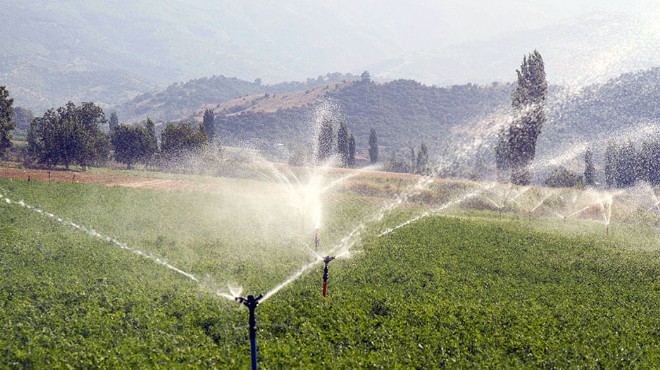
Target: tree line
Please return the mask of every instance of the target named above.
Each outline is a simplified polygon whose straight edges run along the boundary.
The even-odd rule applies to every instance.
[[[71,102],[56,109],[48,109],[42,116],[32,119],[27,130],[27,144],[24,161],[29,165],[42,165],[50,168],[61,165],[68,169],[71,165],[78,165],[84,169],[89,166],[103,166],[112,158],[130,168],[139,162],[148,165],[158,164],[163,169],[170,163],[201,155],[204,151],[211,149],[220,152],[220,146],[217,141],[213,111],[206,109],[202,124],[184,123],[167,123],[160,133],[159,141],[154,122],[148,118],[142,125],[132,125],[120,124],[117,115],[113,112],[107,120],[103,109],[91,102],[85,102],[78,106]],[[12,100],[5,86],[0,86],[0,153],[12,146],[12,131],[16,126],[15,112]],[[103,131],[101,126],[107,123],[109,127],[108,133]]]

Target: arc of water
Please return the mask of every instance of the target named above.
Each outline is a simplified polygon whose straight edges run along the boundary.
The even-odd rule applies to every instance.
[[[149,259],[156,263],[180,274],[195,282],[199,283],[199,279],[191,273],[182,270],[174,266],[163,259],[157,256],[128,245],[127,243],[121,242],[111,237],[103,235],[95,230],[62,218],[39,208],[28,204],[21,200],[17,202],[3,195],[0,196],[7,204],[15,204],[43,215],[55,220],[64,225],[69,226],[84,232],[89,235],[106,241],[123,249],[131,252],[144,258]]]

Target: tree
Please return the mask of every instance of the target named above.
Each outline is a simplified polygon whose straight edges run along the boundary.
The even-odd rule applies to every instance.
[[[337,133],[337,150],[342,166],[349,166],[349,132],[345,122],[341,121]]]
[[[0,153],[12,145],[11,139],[12,137],[11,132],[15,127],[13,103],[13,98],[9,98],[9,93],[5,86],[0,85]]]
[[[137,163],[146,159],[149,151],[148,134],[147,128],[143,126],[118,125],[114,130],[111,141],[115,152],[115,158],[118,162],[126,164],[128,169],[130,169]]]
[[[114,133],[115,130],[119,124],[118,117],[116,113],[117,112],[112,112],[109,119],[109,130],[111,134]]]
[[[378,162],[379,157],[379,153],[378,142],[376,132],[374,128],[370,128],[369,143],[369,158],[371,163],[373,164],[377,162]]]
[[[620,188],[632,186],[636,183],[638,170],[637,171],[638,161],[638,155],[632,142],[618,149],[615,176],[616,186]]]
[[[347,162],[349,167],[355,167],[356,163],[355,157],[356,149],[356,142],[354,137],[352,133],[349,135],[348,146],[348,162]]]
[[[576,187],[581,183],[582,179],[579,175],[574,173],[562,166],[558,166],[560,167],[554,169],[550,175],[545,181],[545,185],[549,187]]]
[[[16,129],[27,131],[31,123],[34,118],[34,114],[31,110],[20,107],[14,107],[14,121],[16,125]]]
[[[426,145],[422,142],[419,149],[416,160],[416,169],[417,173],[423,174],[427,174],[428,170],[428,150]]]
[[[411,156],[410,163],[409,172],[412,173],[416,173],[417,169],[416,165],[417,163],[415,148],[411,146],[409,149],[410,149],[410,158]]]
[[[207,108],[204,113],[203,120],[203,125],[204,131],[208,137],[210,143],[213,143],[215,139],[216,131],[215,123],[214,114],[213,110]]]
[[[161,133],[161,152],[166,159],[173,160],[181,159],[189,155],[198,155],[208,142],[208,137],[204,131],[202,124],[195,126],[191,123],[176,124],[172,123],[168,123],[165,128]]]
[[[649,159],[648,180],[651,185],[655,186],[660,185],[660,142],[654,140],[649,146]]]
[[[616,172],[617,158],[618,150],[616,146],[613,142],[609,142],[606,148],[605,157],[605,165],[604,169],[606,185],[610,188],[616,185]]]
[[[544,105],[547,94],[547,84],[543,60],[539,52],[535,51],[524,57],[520,70],[516,70],[518,78],[516,90],[512,93],[512,105],[514,113],[514,118],[509,129],[509,147],[510,163],[512,171],[511,176],[512,183],[520,185],[528,185],[531,181],[531,175],[529,171],[529,166],[534,158],[537,139],[546,120],[544,109]]]
[[[499,182],[505,182],[510,175],[510,171],[511,167],[510,162],[509,137],[509,132],[508,128],[503,128],[498,134],[498,140],[495,149],[495,158],[497,173],[497,177]]]
[[[590,148],[587,148],[585,155],[585,162],[584,179],[587,186],[595,186],[595,168],[593,162],[593,154]]]
[[[81,107],[77,107],[70,101],[67,105],[56,110],[50,109],[42,116],[33,120],[28,133],[28,152],[37,162],[53,166],[63,163],[68,169],[71,164],[77,163],[84,168],[89,165],[102,165],[108,158],[110,151],[110,144],[108,138],[100,129],[99,124],[105,123],[105,117],[101,108],[90,102],[82,103]]]
[[[328,159],[332,154],[334,134],[332,124],[330,120],[324,119],[321,124],[318,140],[317,153],[317,159],[320,161],[324,161]]]
[[[361,75],[361,82],[365,83],[369,83],[371,82],[371,78],[369,73],[368,71],[364,71]]]
[[[145,161],[150,162],[158,151],[158,146],[156,132],[154,123],[148,116],[145,125],[145,129],[147,133],[147,143],[145,155]]]

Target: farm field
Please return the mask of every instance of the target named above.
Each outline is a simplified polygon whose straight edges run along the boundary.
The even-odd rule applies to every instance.
[[[484,199],[474,199],[445,211],[441,206],[471,191],[469,182],[444,182],[406,197],[406,203],[377,218],[390,205],[394,194],[414,179],[394,176],[390,178],[351,178],[322,196],[321,249],[344,243],[348,233],[358,230],[349,256],[330,263],[329,297],[321,297],[322,264],[311,265],[305,273],[261,304],[257,310],[259,361],[261,368],[308,368],[561,367],[650,368],[660,366],[660,306],[660,254],[654,213],[630,222],[636,211],[615,206],[612,217],[628,222],[614,223],[607,235],[595,209],[593,218],[564,220],[546,210],[531,218],[503,206],[499,210]],[[274,180],[161,175],[163,180],[175,179],[186,186],[158,188],[102,185],[98,184],[0,179],[0,269],[0,368],[181,367],[247,368],[249,364],[247,309],[216,294],[243,287],[243,294],[265,293],[313,261],[313,227],[304,208],[297,212],[285,185]],[[428,216],[395,229],[414,217],[436,209]],[[107,171],[106,176],[126,173]]]

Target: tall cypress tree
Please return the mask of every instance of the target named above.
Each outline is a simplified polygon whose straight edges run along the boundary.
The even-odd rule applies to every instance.
[[[590,148],[587,148],[585,155],[585,165],[584,178],[587,185],[591,186],[595,185],[595,168],[593,162],[593,154]]]
[[[320,129],[318,138],[317,149],[317,159],[320,161],[324,161],[328,159],[332,154],[334,134],[332,124],[330,120],[323,120]]]
[[[203,125],[204,131],[208,137],[210,143],[213,143],[215,139],[216,133],[215,121],[214,116],[213,110],[207,108],[204,113],[203,118]]]
[[[374,163],[378,162],[379,152],[377,137],[376,132],[374,128],[370,128],[369,143],[369,153],[370,163]]]
[[[518,78],[516,90],[512,93],[512,105],[514,113],[514,118],[509,129],[509,144],[510,162],[512,169],[511,180],[513,184],[524,185],[531,183],[531,175],[529,171],[529,166],[534,158],[537,139],[546,120],[544,109],[544,105],[547,94],[547,83],[543,60],[539,52],[535,51],[524,57],[520,70],[516,70]]]
[[[0,86],[0,152],[11,146],[11,139],[12,137],[11,132],[15,127],[13,103],[13,99],[9,97],[9,93],[5,86]]]
[[[352,133],[350,135],[349,133],[348,148],[348,166],[353,168],[356,164],[355,156],[356,150],[356,142],[354,137]]]
[[[616,185],[616,173],[617,157],[618,151],[616,146],[613,142],[609,142],[606,148],[605,157],[605,168],[604,166],[605,181],[606,185],[610,188]]]
[[[422,142],[419,149],[416,160],[416,169],[417,173],[424,174],[426,174],[428,170],[428,150],[426,145]]]
[[[116,113],[117,112],[112,112],[109,119],[109,128],[110,134],[113,134],[119,124],[118,117]]]
[[[495,149],[495,157],[498,181],[503,182],[507,182],[510,175],[511,164],[510,166],[509,133],[509,129],[505,126],[498,134],[498,140]]]
[[[339,155],[341,162],[342,166],[349,166],[349,132],[345,122],[341,121],[337,133],[337,151]]]

